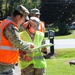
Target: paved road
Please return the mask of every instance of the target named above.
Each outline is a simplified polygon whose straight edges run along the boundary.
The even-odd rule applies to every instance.
[[[21,75],[20,67],[19,66],[15,66],[14,73],[14,75]]]
[[[75,39],[61,39],[63,40],[60,39],[58,40],[54,40],[54,48],[75,48]],[[15,67],[14,75],[20,75],[21,71],[20,73],[20,69],[17,65],[17,67]],[[49,43],[49,40],[46,40],[46,43]]]
[[[54,48],[75,48],[75,39],[61,39],[63,40],[59,39],[58,40],[54,40]],[[46,40],[46,43],[49,43],[49,40]]]

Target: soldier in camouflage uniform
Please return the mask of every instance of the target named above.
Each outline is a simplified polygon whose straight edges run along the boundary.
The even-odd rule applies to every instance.
[[[31,57],[33,57],[35,53],[31,52],[32,53],[27,53],[24,51],[20,51],[20,57],[19,64],[21,68],[21,75],[44,75],[45,73],[46,62],[43,56],[43,53],[42,56],[40,55],[40,58],[39,55],[37,55],[39,53],[37,52],[36,52],[36,56],[38,56],[39,58],[36,58],[35,56],[35,61],[34,58]],[[38,45],[34,45],[36,46],[42,44],[40,43],[41,41],[43,45],[44,44],[43,41],[44,39],[41,40],[42,35],[43,33],[39,31],[38,30],[39,25],[40,21],[39,19],[35,17],[31,17],[29,21],[27,22],[26,22],[25,26],[26,24],[25,28],[26,26],[25,31],[21,32],[20,34],[20,38],[25,41],[29,41],[30,39],[28,38],[31,38],[32,41],[30,42],[33,42],[37,44]],[[34,66],[36,66],[36,59],[38,64],[37,63],[37,67]],[[42,48],[42,52],[38,52],[41,53],[44,52]],[[40,60],[38,61],[37,59],[38,59]],[[38,35],[37,33],[38,31]],[[36,36],[37,34],[38,36]],[[35,38],[37,37],[37,39]],[[27,39],[29,40],[26,40]],[[39,43],[41,44],[38,44]],[[29,54],[31,55],[28,55]]]
[[[29,43],[21,40],[19,36],[19,32],[17,28],[12,24],[18,25],[17,26],[17,27],[24,22],[26,16],[28,16],[29,12],[24,6],[20,5],[14,10],[14,11],[12,16],[10,17],[8,17],[4,20],[7,20],[13,22],[13,24],[10,23],[5,27],[2,33],[1,32],[0,33],[0,52],[2,50],[1,41],[1,34],[3,34],[3,35],[5,38],[6,39],[10,42],[8,43],[11,43],[16,49],[17,50],[27,50],[27,52],[31,51],[29,49],[34,47],[33,43]],[[7,64],[0,61],[0,75],[13,75],[13,70],[12,70],[15,64]],[[3,56],[0,56],[0,60],[1,58]],[[3,25],[1,24],[0,24],[1,27]],[[1,31],[1,28],[0,30]],[[6,42],[5,41],[5,43],[6,43]],[[3,49],[4,49],[4,48],[3,47]],[[11,53],[11,55],[12,55],[12,54]],[[9,57],[10,57],[10,56],[9,55]]]
[[[40,19],[40,14],[41,16],[40,10],[36,8],[34,8],[30,10],[30,16],[32,17],[36,17]],[[46,30],[45,26],[45,22],[41,21],[40,21],[38,30],[44,33],[45,36],[45,28]],[[47,51],[47,50],[44,46],[43,51],[44,53],[43,55],[46,59]],[[43,43],[45,43],[47,41],[44,39]]]
[[[40,14],[41,16],[40,10],[36,8],[34,8],[30,10],[30,16],[32,17],[36,17],[40,19]],[[45,33],[45,23],[42,21],[40,21],[39,30],[40,31]]]

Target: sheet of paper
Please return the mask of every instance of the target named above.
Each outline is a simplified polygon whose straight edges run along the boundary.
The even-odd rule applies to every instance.
[[[38,46],[38,47],[33,49],[33,51],[39,51],[37,49],[41,50],[38,48],[46,47],[53,46],[53,44],[51,43],[47,43],[49,44],[44,44],[40,46]]]

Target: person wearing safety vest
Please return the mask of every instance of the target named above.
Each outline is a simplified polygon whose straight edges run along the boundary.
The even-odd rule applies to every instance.
[[[24,6],[20,5],[17,7],[16,7],[14,11],[12,16],[10,17],[5,18],[7,19],[2,20],[2,22],[0,24],[0,75],[13,75],[13,69],[15,64],[18,63],[19,57],[19,50],[23,50],[24,51],[25,50],[27,52],[31,51],[29,50],[31,49],[35,46],[34,45],[33,43],[29,43],[22,40],[20,38],[18,30],[18,26],[22,23],[23,23],[25,19],[25,15],[26,17],[29,13],[29,12]]]
[[[40,18],[40,10],[36,8],[34,8],[30,10],[30,15],[31,17],[35,17]],[[45,22],[44,21],[40,21],[39,27],[39,31],[43,32],[44,34],[45,32]]]
[[[34,8],[30,10],[30,16],[32,17],[36,17],[40,19],[40,14],[41,16],[40,10],[36,8]],[[45,35],[45,22],[44,21],[40,21],[39,26],[39,30],[38,28],[39,31],[44,33],[44,37]],[[47,50],[45,46],[43,49],[42,47],[44,54],[44,58],[46,56],[47,52]],[[44,44],[45,42],[45,38],[43,42]]]
[[[42,50],[41,52],[40,49],[36,49],[36,52],[34,49],[34,52],[32,48],[31,52],[28,53],[24,51],[20,51],[20,57],[19,64],[21,68],[21,75],[44,75],[45,71],[45,69],[47,66],[45,58],[43,56]],[[30,20],[25,24],[27,25],[25,30],[21,32],[20,33],[20,38],[24,41],[25,41],[29,42],[34,43],[34,48],[36,48],[41,45],[44,39],[44,33],[43,33],[39,31],[38,30],[39,25],[40,21],[38,18],[34,17],[30,17]]]

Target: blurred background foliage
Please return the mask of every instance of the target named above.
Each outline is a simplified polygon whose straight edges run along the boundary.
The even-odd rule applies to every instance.
[[[7,17],[7,16],[11,16],[13,11],[15,7],[21,4],[23,5],[30,11],[31,8],[35,8],[35,7],[39,9],[41,13],[41,15],[40,19],[45,22],[46,26],[46,30],[47,32],[50,28],[50,30],[54,30],[57,35],[66,35],[71,33],[70,27],[68,27],[72,25],[72,21],[73,23],[75,20],[75,0],[0,0],[0,20],[1,20]]]
[[[38,7],[40,4],[40,0],[0,0],[0,19],[3,19],[8,16],[11,16],[14,9],[16,7],[21,4],[25,6],[26,8],[30,10],[31,8]]]

